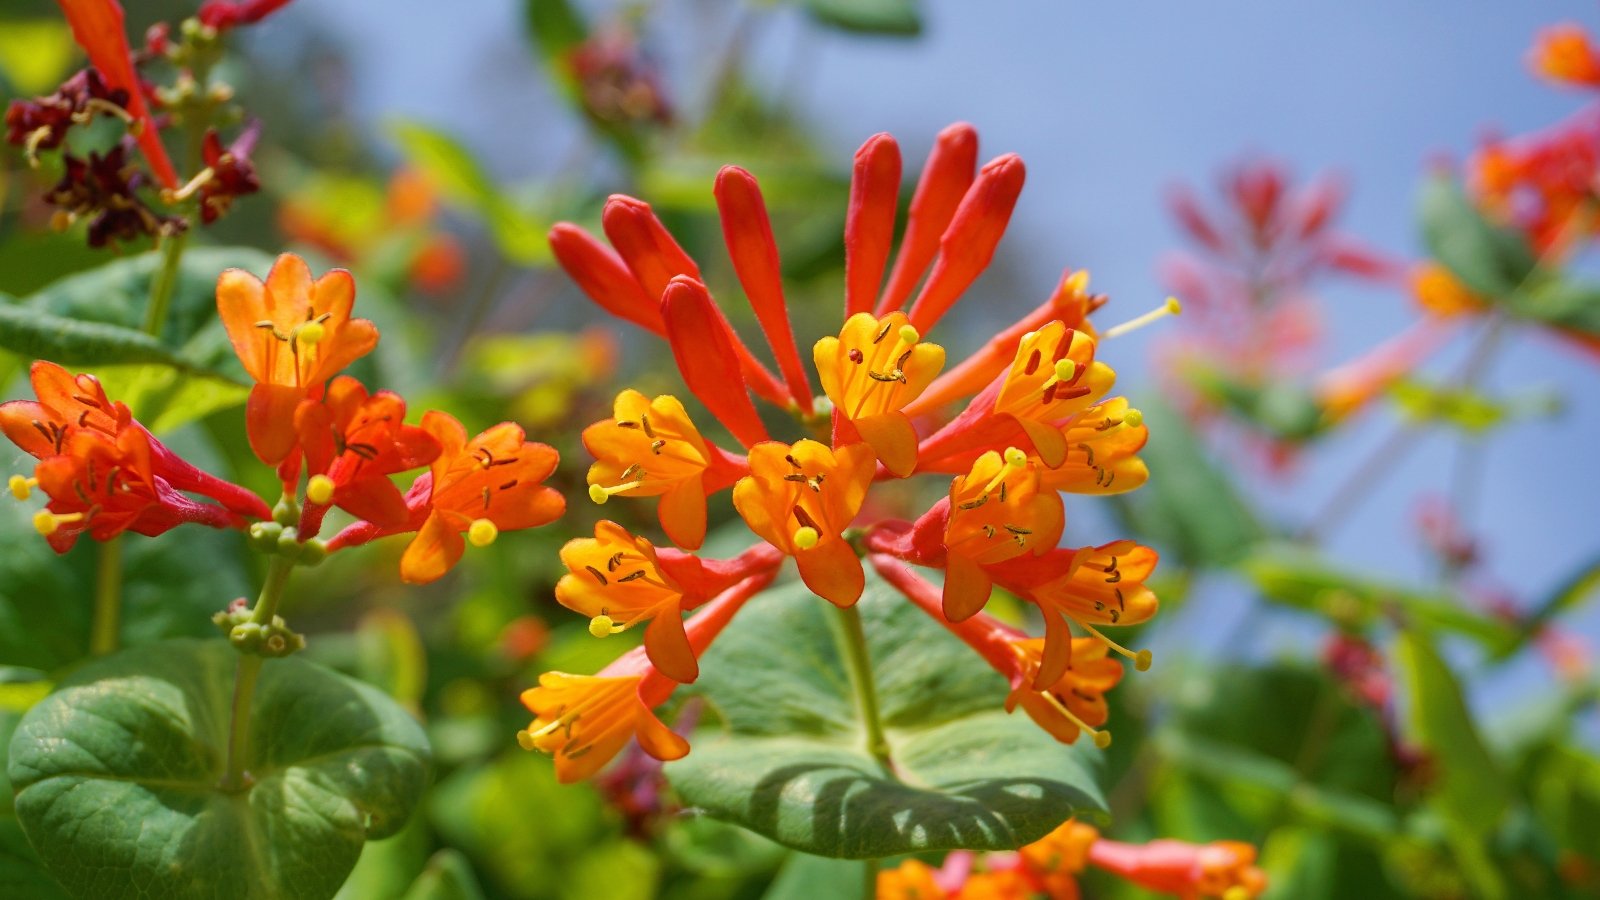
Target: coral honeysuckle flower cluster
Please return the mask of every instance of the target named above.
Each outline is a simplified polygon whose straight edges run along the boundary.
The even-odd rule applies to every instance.
[[[13,474],[8,485],[17,500],[27,500],[36,488],[49,498],[32,521],[58,552],[66,552],[83,533],[102,542],[126,531],[155,536],[183,523],[246,529],[259,548],[310,564],[331,552],[387,535],[415,533],[399,563],[403,579],[417,584],[438,579],[462,557],[467,542],[484,547],[501,531],[544,526],[564,513],[563,497],[542,483],[557,465],[556,450],[524,439],[522,428],[508,421],[470,438],[462,424],[444,412],[428,411],[417,425],[407,424],[405,400],[390,391],[372,392],[341,370],[376,347],[379,336],[371,321],[351,317],[356,291],[349,273],[337,269],[315,279],[303,259],[285,253],[263,280],[236,268],[221,273],[216,291],[219,316],[253,384],[245,416],[249,444],[260,461],[276,468],[284,494],[274,508],[247,489],[200,470],[166,447],[135,419],[126,404],[109,399],[98,380],[46,361],[35,362],[30,373],[37,398],[0,404],[0,428],[19,447],[39,460],[32,475]],[[326,516],[334,506],[356,519],[328,541],[317,539]],[[426,467],[403,495],[390,476]]]
[[[1148,475],[1138,455],[1148,436],[1139,410],[1108,396],[1115,374],[1097,355],[1098,339],[1086,316],[1106,300],[1089,292],[1087,273],[1068,273],[1045,302],[951,367],[943,347],[926,339],[988,265],[1023,187],[1024,165],[1014,153],[977,166],[977,134],[959,123],[939,134],[914,194],[898,253],[890,264],[901,179],[900,148],[887,133],[872,137],[856,154],[844,237],[846,264],[842,325],[813,343],[809,370],[792,330],[772,230],[757,179],[737,166],[722,169],[713,188],[733,268],[776,361],[775,372],[742,341],[707,288],[700,269],[643,201],[622,195],[609,198],[601,219],[608,244],[573,224],[557,224],[549,236],[558,261],[588,296],[604,310],[666,338],[687,388],[740,445],[728,450],[714,442],[678,398],[621,391],[611,417],[587,427],[582,441],[596,460],[587,474],[592,501],[653,497],[662,530],[676,548],[660,547],[610,521],[565,547],[557,600],[587,617],[597,637],[644,626],[644,644],[595,676],[548,673],[523,698],[536,717],[518,739],[524,747],[552,753],[561,780],[578,780],[598,770],[634,733],[657,759],[677,759],[689,750],[651,711],[699,673],[697,659],[741,605],[760,592],[789,557],[812,592],[842,608],[855,604],[865,590],[864,564],[982,655],[1013,687],[1008,700],[1065,743],[1087,732],[1100,747],[1109,742],[1104,694],[1123,674],[1118,654],[1146,669],[1150,654],[1126,650],[1100,629],[1144,623],[1156,613],[1158,599],[1146,585],[1157,554],[1131,541],[1062,549],[1063,493],[1108,494],[1137,489]],[[914,520],[862,516],[874,484],[921,475],[938,476],[946,494]],[[701,559],[710,499],[730,488],[733,507],[760,542],[730,560]],[[1042,637],[1031,636],[983,611],[996,584],[1036,605],[1045,623]],[[810,436],[775,440],[751,395],[789,413]],[[938,571],[940,587],[917,570]]]
[[[1252,900],[1266,891],[1267,876],[1255,865],[1256,849],[1248,843],[1221,841],[1203,845],[1164,839],[1138,845],[1104,839],[1094,827],[1071,819],[1046,836],[1014,853],[979,856],[967,851],[951,852],[938,870],[913,858],[877,874],[876,900],[1021,900],[1043,896],[1053,900],[1080,900],[1079,876],[1091,866],[1147,891],[1192,900]]]

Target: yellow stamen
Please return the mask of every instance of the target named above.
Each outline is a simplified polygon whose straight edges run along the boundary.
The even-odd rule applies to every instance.
[[[320,506],[330,503],[334,495],[336,486],[332,479],[325,475],[319,474],[311,477],[308,481],[306,491],[306,496],[309,501]]]
[[[18,500],[26,500],[30,497],[32,488],[38,484],[37,478],[26,477],[19,474],[15,474],[10,477],[8,484],[10,492]]]
[[[1090,735],[1097,748],[1104,750],[1111,745],[1111,733],[1107,730],[1101,730],[1093,728],[1076,715],[1063,703],[1056,697],[1048,691],[1039,692],[1041,697],[1077,727],[1084,732]]]
[[[793,542],[797,549],[808,550],[816,546],[820,538],[818,531],[810,526],[804,526],[794,531]]]
[[[624,631],[626,627],[617,623],[610,617],[603,613],[594,617],[590,621],[588,629],[593,637],[602,638]]]
[[[1090,623],[1074,619],[1079,625],[1114,651],[1123,656],[1133,661],[1137,671],[1147,671],[1151,666],[1153,659],[1153,653],[1147,649],[1143,649],[1136,652],[1131,651],[1107,637]]]
[[[526,751],[533,751],[537,749],[534,736],[529,730],[521,730],[516,733],[516,738],[519,745]]]
[[[47,537],[55,533],[61,525],[76,522],[85,518],[85,513],[54,514],[47,510],[40,510],[34,516],[32,521],[37,533]]]
[[[916,345],[920,339],[920,333],[912,326],[908,324],[902,326],[899,330],[898,334],[901,341],[907,345]]]
[[[1102,336],[1107,339],[1118,337],[1143,327],[1170,315],[1175,316],[1181,314],[1181,304],[1175,297],[1169,297],[1162,306],[1133,319],[1108,329]]]
[[[1008,447],[1004,454],[1004,465],[982,490],[979,495],[986,495],[995,489],[1004,479],[1018,470],[1025,468],[1027,464],[1027,454],[1015,447]]]
[[[1130,408],[1125,412],[1122,420],[1124,424],[1131,428],[1139,428],[1143,423],[1143,415],[1141,411],[1135,408]]]
[[[642,480],[635,480],[611,487],[606,487],[593,483],[589,487],[589,498],[596,504],[604,505],[612,495],[625,492],[638,487],[642,484]]]
[[[471,523],[468,530],[468,540],[474,546],[480,548],[486,547],[494,543],[498,535],[498,529],[494,522],[486,518],[478,518]]]
[[[170,205],[185,201],[212,180],[215,175],[213,168],[208,167],[202,170],[187,183],[175,190],[169,189],[161,191],[161,201]]]
[[[326,338],[326,328],[319,322],[311,320],[298,328],[297,337],[300,344],[306,346],[314,346]]]

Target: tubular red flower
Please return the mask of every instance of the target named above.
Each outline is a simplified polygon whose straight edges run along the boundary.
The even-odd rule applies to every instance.
[[[812,392],[797,349],[782,288],[779,255],[759,185],[749,172],[736,166],[726,166],[719,172],[714,187],[724,238],[737,275],[777,361],[790,395],[806,415],[812,413]]]
[[[125,30],[123,9],[116,0],[57,0],[67,19],[76,41],[86,52],[91,62],[110,87],[126,91],[128,96],[127,109],[133,120],[130,130],[138,142],[155,176],[165,188],[176,189],[179,181],[145,101],[140,80],[134,68]]]
[[[985,165],[961,202],[941,239],[938,259],[909,313],[911,324],[924,334],[929,332],[989,264],[1009,221],[1025,180],[1025,167],[1017,154],[1006,154]]]
[[[892,247],[902,169],[900,149],[892,136],[881,132],[868,139],[856,153],[844,234],[846,272],[845,317],[871,311],[882,285]]]
[[[440,443],[422,427],[405,424],[405,401],[398,395],[384,390],[371,395],[356,379],[342,375],[329,384],[323,399],[302,401],[293,419],[309,475],[326,477],[334,488],[327,504],[308,499],[302,514],[299,534],[302,540],[315,536],[330,504],[382,527],[400,526],[410,517],[405,500],[388,476],[427,465],[440,455]]]
[[[690,278],[680,277],[672,280],[663,293],[662,311],[675,360],[687,386],[746,448],[767,439],[767,432],[751,400],[734,355],[730,331],[703,284]]]
[[[889,281],[874,313],[880,317],[901,307],[921,279],[938,250],[940,241],[974,179],[977,164],[978,138],[976,131],[969,123],[954,123],[941,131],[929,155],[910,205],[907,224]]]
[[[200,6],[197,16],[202,23],[220,31],[247,24],[254,24],[287,4],[290,0],[208,0]]]
[[[553,226],[549,233],[549,241],[557,260],[564,270],[595,303],[611,315],[632,322],[657,335],[665,335],[665,326],[660,313],[659,294],[650,297],[619,255],[579,226],[563,222]]]

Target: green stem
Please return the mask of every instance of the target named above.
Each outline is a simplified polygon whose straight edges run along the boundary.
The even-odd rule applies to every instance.
[[[871,662],[859,611],[855,606],[841,608],[834,607],[841,627],[836,633],[861,716],[866,726],[866,748],[887,772],[894,772],[888,744],[881,721]]]
[[[187,238],[186,232],[163,237],[160,249],[162,256],[161,265],[152,284],[143,327],[145,333],[159,337],[166,320],[168,308],[176,286],[179,265]]]
[[[230,712],[230,721],[226,765],[221,787],[224,791],[240,791],[250,786],[250,779],[244,769],[250,726],[250,710],[258,677],[265,660],[261,655],[241,654],[237,663],[235,682]],[[250,620],[257,624],[269,624],[274,617],[294,563],[280,557],[273,557]]]
[[[89,647],[91,655],[105,655],[115,651],[119,643],[120,608],[123,560],[121,543],[118,537],[99,543],[98,552],[95,588]]]

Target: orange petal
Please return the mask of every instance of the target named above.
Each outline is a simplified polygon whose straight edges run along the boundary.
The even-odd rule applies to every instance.
[[[853,420],[854,426],[879,459],[897,477],[907,477],[915,469],[917,461],[917,434],[909,419],[902,413],[893,412]]]
[[[952,622],[959,622],[969,618],[981,610],[989,600],[992,589],[992,580],[985,570],[976,562],[957,553],[948,554],[942,601],[945,618]]]
[[[256,382],[269,381],[271,376],[267,361],[262,354],[264,343],[256,323],[270,319],[264,284],[252,274],[241,269],[230,268],[220,274],[216,289],[216,297],[218,312],[233,348],[247,371]]]
[[[939,133],[920,178],[910,206],[907,225],[889,282],[875,311],[878,317],[901,307],[923,275],[938,249],[939,242],[973,180],[977,161],[978,141],[976,130],[968,123],[955,123]]]
[[[427,584],[445,575],[460,559],[465,550],[465,543],[458,530],[437,513],[431,513],[401,556],[400,567],[402,581],[414,584]]]
[[[736,166],[726,166],[718,174],[714,189],[725,241],[738,278],[772,350],[791,396],[808,415],[811,411],[812,392],[798,353],[782,288],[779,255],[763,198],[755,178],[747,171]]]
[[[247,403],[247,433],[251,448],[266,465],[276,465],[284,460],[296,446],[298,437],[295,430],[294,419],[296,408],[306,394],[305,388],[265,383],[252,387]]]
[[[1070,629],[1063,617],[1052,609],[1041,606],[1045,628],[1044,646],[1040,664],[1033,681],[1033,689],[1045,690],[1059,681],[1071,663],[1072,653],[1072,639]]]
[[[680,610],[673,604],[671,608],[661,609],[655,613],[645,631],[644,642],[646,653],[651,662],[660,673],[680,683],[692,683],[697,679],[699,670],[695,655],[689,642]]]
[[[140,79],[134,68],[125,29],[123,10],[115,0],[58,0],[77,42],[86,52],[92,65],[99,71],[109,87],[122,89],[128,93],[127,109],[135,124],[130,130],[134,133],[153,172],[164,188],[175,189],[179,186],[175,171],[160,138],[159,130],[151,122]]]
[[[844,237],[846,261],[846,317],[872,309],[882,283],[892,245],[902,169],[901,156],[897,143],[885,132],[868,139],[856,153]]]
[[[1068,448],[1064,437],[1058,427],[1032,419],[1018,418],[1017,422],[1021,425],[1033,445],[1036,452],[1047,467],[1056,468],[1062,465],[1066,458]]]
[[[654,758],[663,761],[670,761],[682,758],[689,753],[690,747],[688,741],[663,724],[652,714],[645,712],[639,719],[637,726],[637,738],[641,749]]]
[[[662,495],[658,503],[658,517],[664,531],[675,544],[686,550],[698,550],[704,541],[707,524],[707,504],[702,478],[692,478],[684,480]]]
[[[794,554],[802,580],[813,593],[841,607],[851,606],[858,601],[864,589],[864,572],[859,559],[850,545],[837,536],[824,536],[820,542],[809,550],[796,549]]]
[[[403,525],[407,520],[409,513],[403,496],[397,487],[386,477],[364,478],[339,488],[335,493],[334,504],[355,516],[382,527],[393,527]]]

